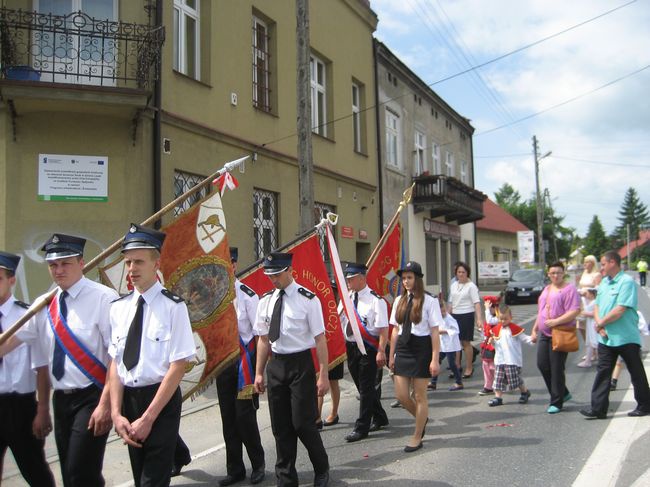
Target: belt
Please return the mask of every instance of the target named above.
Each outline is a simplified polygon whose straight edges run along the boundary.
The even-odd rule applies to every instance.
[[[303,351],[293,353],[283,354],[277,353],[273,353],[272,358],[282,360],[288,360],[294,358],[302,357],[302,356],[307,354],[311,355],[311,351],[312,350],[308,349]]]
[[[0,393],[0,399],[9,398],[27,398],[33,396],[35,397],[35,392],[22,393],[16,392],[8,392],[4,393]]]
[[[81,393],[79,392],[84,392],[88,391],[92,389],[97,389],[97,387],[93,384],[90,385],[83,388],[58,389],[55,389],[53,392],[67,395]]]

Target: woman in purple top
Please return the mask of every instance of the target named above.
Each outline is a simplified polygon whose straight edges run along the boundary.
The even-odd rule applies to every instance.
[[[537,366],[542,375],[551,397],[550,404],[547,410],[548,414],[555,414],[560,412],[565,402],[571,399],[571,395],[565,383],[565,365],[568,354],[567,352],[552,351],[551,328],[558,325],[571,326],[576,326],[576,318],[580,312],[580,297],[574,285],[564,281],[564,265],[560,262],[550,264],[548,274],[551,282],[542,292],[538,301],[538,314],[531,334],[533,341],[538,341],[537,358]]]

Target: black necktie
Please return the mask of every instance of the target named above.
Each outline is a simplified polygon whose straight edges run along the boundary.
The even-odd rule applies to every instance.
[[[65,360],[66,356],[64,351],[55,336],[55,342],[52,363],[52,374],[57,380],[61,380],[65,372]],[[67,317],[67,307],[65,299],[69,294],[66,290],[59,294],[59,314],[63,322]]]
[[[411,315],[413,296],[413,294],[409,294],[409,297],[404,317],[404,321],[402,330],[401,339],[406,342],[410,341],[412,324],[410,315]]]
[[[139,360],[143,325],[143,313],[145,301],[144,298],[140,296],[137,303],[137,308],[128,332],[123,357],[123,362],[128,371],[137,365]]]
[[[3,315],[1,311],[0,312],[0,333],[4,332],[3,331],[2,324],[2,319]],[[1,358],[0,356],[0,364],[2,364],[3,360],[2,356]]]
[[[350,320],[348,320],[348,323],[346,329],[346,335],[349,337],[353,336],[353,332],[352,327]],[[355,310],[357,310],[359,297],[358,292],[354,292],[353,297],[353,302]]]
[[[269,332],[269,339],[271,343],[277,341],[280,335],[281,320],[282,316],[282,311],[283,297],[286,292],[281,289],[274,305],[271,320]]]

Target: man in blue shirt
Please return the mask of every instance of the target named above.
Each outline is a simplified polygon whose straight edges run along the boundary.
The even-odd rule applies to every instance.
[[[591,409],[584,409],[579,412],[588,419],[606,419],[609,402],[610,381],[617,358],[621,356],[625,362],[630,374],[637,406],[633,411],[628,412],[628,416],[636,417],[650,415],[650,389],[640,353],[641,339],[638,328],[637,299],[637,289],[633,279],[621,271],[621,259],[616,251],[608,251],[601,258],[601,271],[605,277],[600,284],[594,310],[594,319],[599,335],[597,372],[592,388]]]

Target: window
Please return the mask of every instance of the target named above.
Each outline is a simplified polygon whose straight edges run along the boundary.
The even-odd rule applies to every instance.
[[[427,171],[426,166],[425,154],[426,144],[426,140],[424,134],[416,131],[415,133],[414,150],[414,176],[418,176],[423,174]]]
[[[400,133],[401,129],[399,116],[387,109],[386,112],[386,146],[387,162],[388,164],[397,168],[401,168],[401,164],[399,147]]]
[[[461,160],[460,167],[460,178],[462,182],[467,184],[469,180],[467,168],[467,161],[465,160]]]
[[[278,246],[277,237],[277,193],[256,189],[253,192],[253,217],[254,247],[256,259],[262,258]]]
[[[174,198],[178,197],[204,180],[206,176],[202,176],[186,172],[176,170],[174,173]],[[207,185],[175,207],[174,210],[174,216],[177,216],[187,210],[193,205],[204,198],[210,193],[211,185]]]
[[[441,174],[442,172],[440,156],[440,145],[432,141],[432,154],[433,170],[434,174]]]
[[[336,213],[336,207],[334,206],[323,203],[315,202],[315,206],[314,211],[315,219],[314,224],[319,223],[321,219],[325,218],[328,212],[331,213]],[[320,248],[323,258],[325,262],[329,262],[330,259],[328,250],[327,245],[326,231],[325,227],[320,227],[317,231],[319,235],[319,242]],[[336,240],[336,232],[333,231],[333,235]]]
[[[252,39],[253,61],[253,105],[257,108],[269,112],[271,111],[270,88],[270,67],[269,30],[267,24],[258,18],[253,16],[253,30]]]
[[[312,55],[310,59],[311,89],[312,131],[323,136],[327,136],[326,99],[326,65],[318,58]]]
[[[354,150],[357,152],[362,152],[361,112],[361,90],[358,84],[352,83],[352,112],[353,134],[353,138]]]
[[[174,44],[173,45],[173,68],[180,72],[196,79],[199,79],[199,61],[200,57],[199,40],[199,4],[200,0],[174,0],[173,23]]]
[[[453,177],[455,173],[453,152],[446,151],[446,159],[445,163],[446,169],[446,175],[452,177]]]

